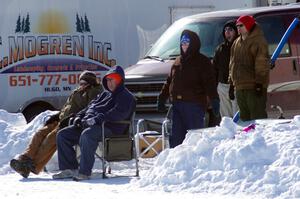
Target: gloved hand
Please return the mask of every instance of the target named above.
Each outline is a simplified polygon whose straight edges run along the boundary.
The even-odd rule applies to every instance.
[[[215,116],[219,116],[220,112],[219,114],[220,110],[220,100],[217,98],[215,98],[211,100],[211,102],[212,110]]]
[[[76,117],[73,122],[73,125],[77,127],[82,127],[81,117],[80,119],[80,117]]]
[[[255,88],[256,97],[257,96],[262,96],[263,88],[262,84],[258,83],[256,83]]]
[[[90,118],[86,120],[86,122],[88,126],[92,126],[96,124],[96,122],[94,118]]]
[[[166,112],[167,109],[164,101],[160,100],[158,100],[157,104],[157,108],[158,112],[162,112],[160,113],[165,112]]]
[[[71,117],[68,122],[68,125],[70,125],[74,124],[74,121],[75,117]]]
[[[231,84],[230,83],[229,92],[229,98],[230,100],[234,100],[235,98],[234,90],[234,86]]]

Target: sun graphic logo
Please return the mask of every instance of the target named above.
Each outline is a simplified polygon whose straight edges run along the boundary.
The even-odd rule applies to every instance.
[[[16,18],[16,24],[14,28],[15,35],[8,35],[8,53],[3,55],[0,59],[0,68],[6,68],[6,72],[17,71],[29,68],[29,66],[36,67],[44,66],[44,71],[49,71],[52,65],[59,66],[69,66],[68,70],[83,70],[82,67],[83,61],[87,70],[106,70],[110,67],[116,65],[116,60],[109,57],[113,45],[109,42],[96,40],[91,32],[89,21],[87,14],[75,13],[71,14],[51,9],[43,12],[38,15],[34,13],[19,13]],[[17,63],[22,60],[22,63]]]
[[[38,20],[37,25],[35,31],[36,33],[45,34],[65,34],[71,32],[71,28],[64,13],[59,12],[61,11],[53,10],[49,10],[43,13],[42,13]]]
[[[35,28],[32,32],[43,34],[62,34],[69,33],[71,29],[67,20],[67,18],[64,14],[59,11],[55,10],[48,10],[48,11],[41,13],[38,19],[35,24]],[[31,18],[29,13],[28,12],[26,16],[24,16],[20,14],[19,15],[16,22],[15,33],[27,33],[31,32]],[[83,26],[85,24],[82,18],[81,18]],[[87,20],[86,16],[85,17]]]

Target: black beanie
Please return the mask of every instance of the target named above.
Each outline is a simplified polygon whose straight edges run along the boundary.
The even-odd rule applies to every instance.
[[[89,84],[93,86],[95,86],[97,84],[97,80],[96,75],[95,73],[91,71],[86,70],[82,72],[79,78],[79,80],[83,80],[87,82]]]

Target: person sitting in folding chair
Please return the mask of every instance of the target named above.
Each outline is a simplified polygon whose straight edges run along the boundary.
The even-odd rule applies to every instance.
[[[102,130],[101,126],[102,122],[106,122],[105,129],[105,136],[119,133],[120,135],[126,131],[127,125],[125,124],[114,124],[111,122],[129,119],[135,108],[135,98],[127,89],[124,85],[124,70],[119,66],[115,66],[103,77],[102,84],[105,89],[105,91],[94,100],[84,109],[77,114],[72,125],[59,131],[57,137],[57,145],[59,168],[62,171],[53,175],[53,179],[73,178],[74,181],[86,180],[90,178],[95,159],[95,154],[98,144],[98,142],[102,140]],[[79,164],[76,158],[76,153],[73,147],[79,143],[81,154]]]
[[[94,99],[98,94],[102,92],[102,86],[100,85],[94,72],[85,70],[81,74],[79,77],[79,87],[72,91],[66,102],[62,108],[59,113],[56,114],[49,117],[42,128],[39,129],[33,136],[30,142],[24,152],[19,155],[11,160],[10,163],[11,168],[21,175],[26,179],[31,172],[37,175],[43,170],[48,162],[52,157],[56,150],[56,136],[58,131],[64,127],[68,126],[70,118],[77,113],[86,107],[90,101]]]

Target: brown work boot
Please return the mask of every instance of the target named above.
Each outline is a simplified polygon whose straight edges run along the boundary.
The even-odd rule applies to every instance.
[[[25,164],[21,161],[16,159],[12,159],[10,162],[10,167],[22,176],[22,177],[27,178],[28,178],[30,171],[30,169],[24,165]]]
[[[13,170],[14,168],[14,170],[25,178],[27,178],[28,177],[30,172],[34,172],[35,170],[35,168],[32,159],[26,156],[22,155],[17,159],[13,159],[10,161],[10,165]]]

